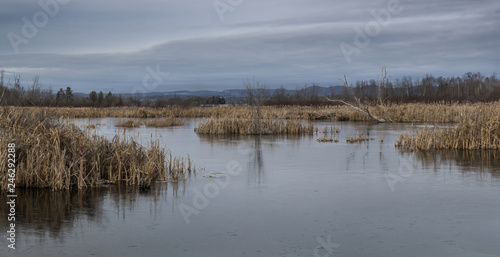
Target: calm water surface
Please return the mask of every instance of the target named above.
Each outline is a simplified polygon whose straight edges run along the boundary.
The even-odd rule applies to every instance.
[[[9,250],[5,239],[0,250],[0,256],[361,256],[500,256],[500,152],[451,151],[435,153],[402,153],[394,147],[395,137],[404,131],[413,131],[411,124],[382,124],[317,122],[319,128],[338,124],[341,130],[339,143],[318,143],[315,136],[266,136],[220,137],[197,135],[193,131],[200,119],[189,119],[183,127],[157,129],[153,128],[119,129],[113,126],[117,119],[75,120],[77,124],[100,123],[98,133],[110,138],[117,134],[136,137],[146,146],[151,139],[158,140],[177,155],[190,156],[198,167],[205,167],[185,182],[157,184],[149,191],[118,185],[78,192],[54,192],[43,190],[18,190],[16,250]],[[367,133],[376,140],[353,144],[344,142],[347,135],[355,136],[357,130],[360,134]],[[2,217],[7,215],[7,206],[1,205]],[[0,224],[6,229],[6,218],[2,218]],[[222,173],[212,177],[202,176],[210,173]]]

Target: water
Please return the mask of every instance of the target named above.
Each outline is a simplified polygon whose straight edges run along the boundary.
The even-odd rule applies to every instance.
[[[200,119],[189,119],[183,127],[157,129],[153,128],[117,129],[112,125],[118,120],[108,118],[89,121],[102,124],[96,132],[110,138],[115,135],[134,136],[147,145],[151,138],[160,140],[164,146],[173,150],[175,155],[190,156],[198,167],[204,167],[195,177],[180,183],[157,184],[149,191],[118,185],[78,192],[53,192],[45,190],[18,190],[16,213],[16,250],[7,249],[7,239],[0,248],[0,256],[500,256],[500,171],[500,152],[445,151],[437,153],[403,153],[394,147],[395,138],[402,132],[414,129],[411,124],[386,124],[317,122],[319,128],[338,124],[341,130],[339,143],[318,143],[315,136],[266,136],[218,137],[195,134],[193,130]],[[355,136],[357,131],[368,134],[376,140],[353,144],[345,142],[346,135]],[[1,205],[2,217],[7,217],[7,205]],[[7,218],[1,218],[0,225],[7,229]],[[223,173],[214,178],[202,176],[210,173]],[[76,120],[76,124],[86,124],[89,120]]]

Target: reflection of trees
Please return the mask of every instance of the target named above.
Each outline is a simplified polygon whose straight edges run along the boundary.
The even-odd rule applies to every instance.
[[[246,142],[250,144],[251,142],[255,141],[256,135],[219,135],[201,134],[197,134],[199,138],[202,143],[208,143],[212,145],[217,144],[219,145],[230,146],[236,145],[238,141],[242,141]],[[261,135],[260,138],[270,142],[283,142],[285,141],[299,144],[301,137],[314,137],[311,135]]]
[[[494,177],[500,178],[500,151],[496,150],[444,150],[442,151],[420,151],[416,152],[416,159],[421,162],[423,167],[437,169],[444,165],[454,165],[460,168],[463,173],[474,173],[481,174],[485,172],[489,173]]]
[[[260,136],[255,136],[255,140],[254,147],[252,152],[250,152],[249,157],[248,174],[249,182],[252,182],[260,186],[263,181],[262,182],[264,175],[264,166],[262,153],[262,149],[261,140]]]
[[[103,206],[114,206],[113,210],[117,212],[115,218],[126,219],[126,213],[133,211],[138,203],[150,202],[152,211],[156,212],[157,202],[171,194],[173,199],[177,198],[179,194],[183,194],[185,187],[183,182],[178,183],[165,183],[157,184],[149,189],[140,189],[136,187],[121,185],[112,185],[108,187],[94,188],[76,191],[53,191],[45,189],[16,189],[16,227],[20,227],[22,234],[33,234],[37,235],[39,240],[43,240],[47,232],[49,237],[56,238],[60,240],[64,240],[64,235],[71,232],[79,221],[84,220],[88,222],[100,224],[106,217],[103,212]],[[8,218],[9,208],[7,204],[0,204],[0,215]],[[8,227],[10,222],[3,218],[0,221],[0,226],[4,228]],[[3,199],[7,199],[6,193],[1,192],[0,197]]]

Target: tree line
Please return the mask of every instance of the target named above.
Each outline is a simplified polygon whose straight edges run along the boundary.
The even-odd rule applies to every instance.
[[[436,77],[429,75],[417,79],[407,76],[391,81],[385,77],[383,92],[378,92],[377,80],[359,81],[355,82],[352,87],[354,95],[345,88],[340,89],[332,86],[327,88],[314,84],[309,87],[297,88],[291,93],[282,86],[278,89],[271,90],[263,84],[259,85],[260,100],[262,105],[326,105],[335,104],[325,98],[351,100],[354,96],[364,102],[376,102],[379,95],[387,102],[399,103],[412,102],[435,102],[439,101],[454,102],[484,102],[500,100],[500,81],[495,74],[488,76],[484,76],[480,73],[467,72],[463,76],[441,77]],[[179,106],[183,107],[228,104],[244,104],[249,98],[230,98],[228,103],[224,97],[218,96],[209,96],[205,97],[197,96],[183,97],[179,96],[150,98],[136,96],[128,96],[116,95],[111,92],[93,91],[86,96],[81,94],[75,95],[71,87],[61,88],[55,93],[50,89],[42,89],[38,77],[33,78],[31,85],[25,88],[21,84],[21,75],[14,75],[12,79],[5,81],[4,72],[0,70],[0,105],[21,106],[49,106],[60,107],[64,106],[81,107],[149,106],[154,107]],[[249,93],[247,84],[247,94]]]
[[[21,85],[21,79],[20,75],[14,75],[13,80],[5,81],[4,71],[0,71],[0,105],[15,106],[35,106],[58,107],[109,107],[132,106],[150,106],[155,107],[178,106],[184,107],[206,105],[218,105],[226,103],[224,98],[219,96],[212,96],[202,97],[198,96],[186,97],[175,96],[171,97],[161,97],[153,99],[136,96],[130,96],[116,95],[111,92],[96,91],[92,91],[86,96],[81,94],[75,95],[71,87],[61,88],[54,94],[53,89],[43,89],[39,82],[39,77],[33,78],[33,83],[26,88]]]
[[[376,80],[367,80],[356,81],[353,86],[353,94],[349,91],[347,87],[343,87],[338,93],[338,88],[332,86],[328,88],[329,92],[320,91],[322,88],[315,84],[310,87],[298,88],[292,93],[287,93],[286,89],[282,87],[271,92],[272,90],[267,89],[265,105],[327,105],[333,103],[325,98],[326,97],[333,99],[353,100],[354,96],[364,102],[370,103],[376,103],[380,94],[382,98],[385,102],[399,103],[416,102],[438,102],[442,101],[449,102],[487,102],[500,100],[500,81],[495,74],[488,77],[478,73],[467,72],[463,76],[441,77],[435,77],[431,75],[427,75],[420,79],[414,79],[410,76],[405,76],[390,82],[389,78],[384,78],[384,87],[380,93],[378,87],[379,82]]]

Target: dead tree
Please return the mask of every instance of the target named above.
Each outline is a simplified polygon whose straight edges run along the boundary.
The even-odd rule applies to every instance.
[[[344,75],[344,80],[342,80],[344,85],[349,91],[351,95],[355,100],[356,104],[353,104],[343,100],[331,99],[327,97],[325,98],[329,101],[342,103],[350,108],[363,113],[367,115],[374,120],[381,123],[389,122],[393,122],[391,118],[388,116],[386,108],[384,103],[382,99],[382,93],[385,83],[387,77],[387,73],[385,68],[383,68],[382,71],[381,79],[378,86],[378,101],[384,111],[387,120],[383,118],[376,116],[371,113],[367,104],[363,104],[361,100],[356,96],[352,88],[349,84],[347,80],[346,75]]]
[[[385,67],[383,68],[382,69],[381,78],[379,83],[378,86],[378,99],[379,103],[382,108],[387,119],[391,122],[393,122],[393,121],[390,117],[387,112],[387,109],[382,98],[382,93],[385,86],[385,84],[387,76],[387,72]]]

